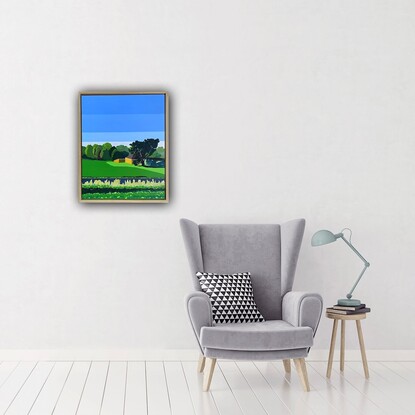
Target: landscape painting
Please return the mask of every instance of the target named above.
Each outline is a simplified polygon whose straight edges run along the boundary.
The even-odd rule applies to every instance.
[[[166,93],[86,93],[80,93],[80,176],[79,197],[82,202],[168,203],[168,98]]]

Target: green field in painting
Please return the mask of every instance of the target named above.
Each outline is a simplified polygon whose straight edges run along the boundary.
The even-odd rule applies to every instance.
[[[156,168],[137,166],[124,163],[118,163],[107,161],[100,161],[96,160],[82,159],[82,178],[110,178],[133,177],[143,177],[159,179],[163,179],[165,176],[165,168]]]
[[[117,192],[107,193],[95,193],[83,194],[82,197],[83,200],[165,200],[165,190],[159,191],[148,191],[144,190],[142,191],[135,191],[124,193]]]

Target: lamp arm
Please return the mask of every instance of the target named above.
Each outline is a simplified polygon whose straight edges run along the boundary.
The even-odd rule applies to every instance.
[[[346,240],[342,234],[340,237],[355,253],[364,263],[366,268],[370,266],[370,264],[360,253],[350,242]]]
[[[358,277],[352,288],[348,294],[345,296],[349,299],[353,297],[352,296],[353,292],[360,281],[362,277],[366,270],[367,270],[368,266],[365,265],[365,266]]]
[[[345,239],[343,235],[339,237],[349,246],[364,263],[364,267],[353,286],[349,293],[348,292],[347,297],[348,299],[352,298],[352,296],[353,292],[360,281],[363,275],[367,269],[370,265],[370,264],[350,242]]]

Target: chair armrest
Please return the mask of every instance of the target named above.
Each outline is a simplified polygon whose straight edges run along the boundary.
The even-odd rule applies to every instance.
[[[210,300],[207,294],[199,291],[196,291],[189,294],[185,299],[185,304],[188,315],[194,332],[198,341],[199,341],[200,337],[201,328],[205,326],[212,326],[213,322],[212,313],[212,309]]]
[[[313,329],[313,335],[315,335],[321,316],[323,308],[323,301],[321,296],[316,293],[298,292],[290,291],[284,295],[282,303],[282,319],[287,322],[296,327],[300,326],[302,327],[307,326]]]

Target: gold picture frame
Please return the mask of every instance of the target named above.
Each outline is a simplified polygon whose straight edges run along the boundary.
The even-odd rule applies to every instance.
[[[169,96],[167,92],[119,91],[84,91],[79,93],[78,110],[79,122],[78,140],[79,144],[78,177],[78,197],[80,203],[169,203]],[[145,145],[154,152],[144,157],[141,149]],[[145,109],[146,101],[153,111],[160,111],[161,104],[164,111],[153,114]],[[158,127],[159,131],[146,132],[152,126]],[[93,138],[106,136],[111,138],[101,140]],[[154,149],[155,142],[164,144]],[[138,153],[130,153],[138,147]],[[145,112],[135,114],[140,109]],[[124,130],[116,133],[116,128]],[[162,117],[163,131],[161,127],[161,113]],[[94,113],[94,104],[98,113]],[[123,107],[128,113],[122,113]],[[125,144],[132,140],[130,146]],[[160,157],[149,157],[156,154]],[[104,110],[104,114],[98,112]]]

